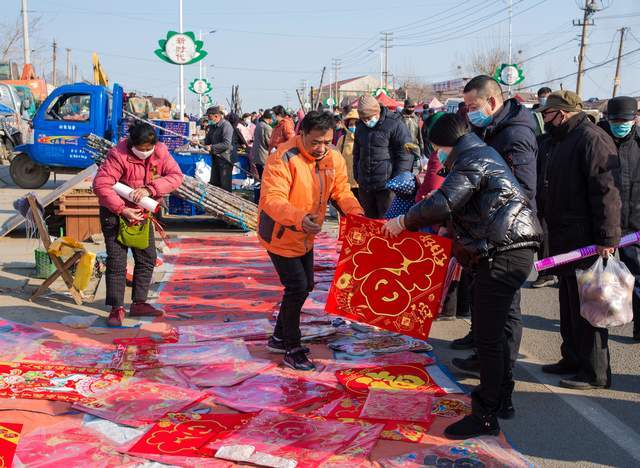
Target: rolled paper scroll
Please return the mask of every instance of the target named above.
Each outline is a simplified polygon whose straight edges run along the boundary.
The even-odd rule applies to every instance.
[[[557,255],[539,260],[534,265],[537,272],[576,261],[588,257],[593,256],[597,254],[597,249],[595,245],[591,245],[562,254]],[[640,242],[640,232],[636,232],[627,235],[621,238],[620,242],[616,247],[618,248],[625,247],[632,244]]]
[[[124,184],[117,182],[113,187],[115,192],[121,197],[129,201],[135,203],[130,196],[134,189]],[[144,197],[136,204],[139,206],[151,212],[156,213],[160,207],[159,203],[152,198],[148,197]]]

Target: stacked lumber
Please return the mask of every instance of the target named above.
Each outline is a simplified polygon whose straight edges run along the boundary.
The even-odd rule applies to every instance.
[[[248,200],[232,194],[220,188],[202,182],[190,176],[184,176],[183,184],[172,194],[202,207],[209,214],[230,224],[238,226],[245,230],[256,230],[258,209],[257,205]],[[97,165],[101,165],[105,159],[109,150],[113,147],[113,143],[91,133],[87,138],[87,151],[91,153]]]

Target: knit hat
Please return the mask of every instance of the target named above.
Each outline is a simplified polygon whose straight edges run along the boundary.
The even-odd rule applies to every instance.
[[[380,112],[380,105],[374,97],[370,95],[364,95],[359,98],[358,103],[358,113],[360,118],[366,118],[376,114]]]
[[[608,101],[606,113],[609,120],[625,120],[629,121],[634,119],[637,116],[638,104],[635,98],[625,96],[613,97]]]
[[[580,112],[583,108],[582,100],[579,95],[574,92],[566,90],[556,91],[548,96],[545,105],[544,105],[535,110],[541,113],[550,109],[557,110],[562,110],[568,112]]]

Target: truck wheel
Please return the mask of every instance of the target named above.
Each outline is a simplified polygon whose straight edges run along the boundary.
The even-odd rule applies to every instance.
[[[49,179],[50,175],[50,171],[46,167],[32,161],[27,154],[21,153],[13,158],[10,165],[10,174],[13,180],[19,187],[27,189],[34,189],[39,188],[45,184]]]

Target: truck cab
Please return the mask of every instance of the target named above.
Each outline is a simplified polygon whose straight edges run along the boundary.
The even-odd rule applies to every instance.
[[[62,86],[54,90],[40,106],[32,120],[33,132],[33,143],[21,145],[15,148],[16,155],[11,162],[10,174],[15,183],[22,188],[39,188],[47,182],[52,171],[60,173],[74,173],[93,164],[93,159],[86,149],[85,135],[92,133],[114,142],[118,141],[118,130],[122,117],[122,102],[123,92],[121,87],[115,83],[112,92],[107,87],[79,83]]]

